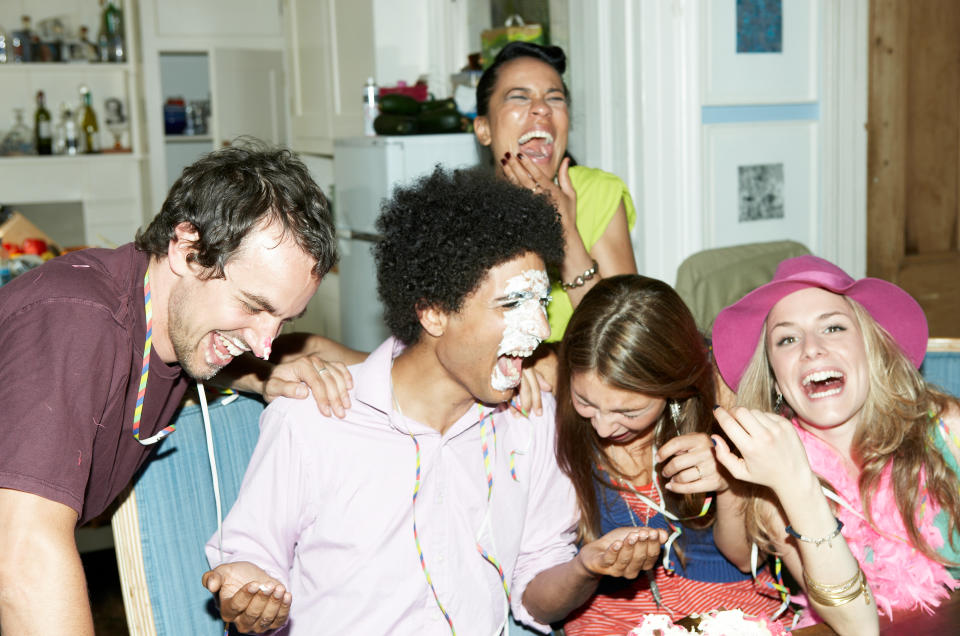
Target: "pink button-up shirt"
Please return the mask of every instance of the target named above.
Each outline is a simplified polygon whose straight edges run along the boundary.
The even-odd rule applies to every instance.
[[[260,436],[237,500],[223,524],[223,560],[218,554],[216,534],[205,548],[211,565],[242,560],[253,562],[284,583],[294,597],[287,629],[290,634],[450,634],[450,629],[427,582],[415,542],[413,494],[418,465],[413,435],[420,445],[420,487],[416,502],[416,526],[425,563],[438,596],[459,634],[493,635],[506,619],[506,595],[497,570],[478,552],[477,542],[502,565],[517,619],[545,630],[521,605],[525,587],[539,572],[573,558],[577,512],[573,487],[557,465],[554,452],[554,401],[544,394],[544,416],[527,419],[500,407],[493,413],[496,441],[487,418],[487,440],[494,487],[490,504],[481,440],[481,418],[491,414],[491,408],[472,407],[444,434],[401,415],[392,407],[390,373],[393,358],[402,348],[391,338],[353,369],[352,407],[344,420],[321,415],[313,400],[276,399],[262,414]]]

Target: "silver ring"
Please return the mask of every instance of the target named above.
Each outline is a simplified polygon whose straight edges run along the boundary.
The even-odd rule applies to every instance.
[[[321,375],[329,372],[329,370],[325,365],[324,367],[316,368],[317,375]]]
[[[539,183],[535,183],[534,188],[533,187],[534,192],[539,192],[540,188],[540,184]]]
[[[696,468],[698,472],[698,480],[701,480],[703,477],[702,472],[698,464],[693,467]]]

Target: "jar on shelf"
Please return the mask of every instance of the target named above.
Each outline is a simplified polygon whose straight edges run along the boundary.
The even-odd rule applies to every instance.
[[[33,134],[30,128],[24,123],[24,110],[21,108],[14,108],[13,125],[0,143],[0,156],[19,156],[32,155],[36,154],[36,150],[33,139]]]

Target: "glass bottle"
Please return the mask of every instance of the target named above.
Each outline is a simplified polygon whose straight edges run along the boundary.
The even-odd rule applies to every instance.
[[[36,153],[33,141],[33,135],[30,129],[24,122],[24,113],[22,108],[13,108],[14,118],[13,126],[0,143],[0,155],[5,156],[13,156],[32,155]]]
[[[101,61],[124,62],[126,58],[124,35],[123,16],[117,0],[101,0],[102,9],[100,30],[98,39],[101,47]],[[103,53],[106,48],[106,54]]]
[[[86,85],[80,85],[81,102],[82,106],[77,118],[78,122],[81,152],[85,154],[93,154],[100,152],[99,137],[99,131],[96,114],[92,104],[92,95],[89,89]]]
[[[7,63],[8,61],[12,61],[12,52],[10,49],[11,42],[5,30],[0,25],[0,63]]]
[[[367,136],[375,136],[374,121],[378,115],[378,89],[373,77],[368,78],[364,87],[363,100],[363,116],[364,134]]]
[[[73,111],[67,103],[62,103],[60,107],[60,122],[57,127],[56,144],[56,153],[73,156],[79,154],[79,138],[77,125]]]
[[[31,19],[29,15],[23,15],[21,18],[21,29],[12,32],[12,38],[13,62],[28,62],[32,61],[32,40]]]
[[[97,46],[89,38],[89,31],[87,26],[81,25],[79,29],[79,39],[75,50],[72,55],[72,59],[75,61],[98,62],[101,58]]]
[[[99,60],[102,62],[109,62],[111,47],[109,34],[106,29],[107,25],[105,18],[106,8],[105,0],[99,0],[101,8],[101,17],[97,37],[97,45],[99,53]]]
[[[45,97],[43,91],[38,91],[36,96],[37,106],[34,121],[35,124],[34,129],[37,154],[42,155],[48,155],[52,154],[53,145],[52,126],[51,116],[49,111],[45,105]]]

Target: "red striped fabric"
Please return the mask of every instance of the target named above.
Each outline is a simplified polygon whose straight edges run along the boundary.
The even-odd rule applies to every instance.
[[[573,614],[564,627],[566,636],[602,636],[627,634],[638,624],[641,616],[650,613],[666,613],[676,620],[695,613],[702,613],[715,609],[739,609],[749,615],[769,617],[780,607],[780,598],[768,584],[774,580],[767,570],[760,571],[756,581],[748,580],[731,583],[714,583],[691,580],[667,572],[660,566],[656,569],[655,579],[664,604],[658,607],[649,588],[647,577],[641,576],[635,585],[612,596],[599,593],[586,605]],[[622,493],[639,521],[651,516],[648,508],[632,493]],[[652,484],[637,491],[659,503],[659,498]],[[782,624],[788,626],[793,616],[788,612]]]

